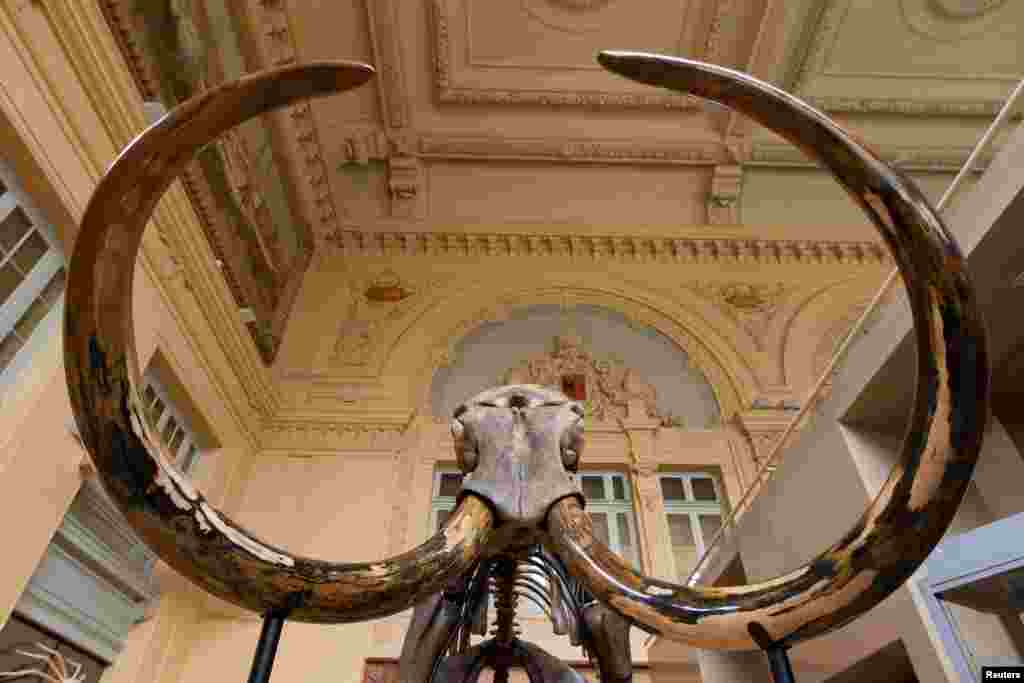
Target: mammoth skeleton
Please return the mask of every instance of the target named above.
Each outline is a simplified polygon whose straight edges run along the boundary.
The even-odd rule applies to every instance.
[[[180,105],[131,143],[108,170],[88,205],[69,268],[65,315],[65,369],[77,425],[103,484],[140,536],[167,564],[210,593],[249,610],[317,623],[353,622],[388,616],[418,604],[409,642],[430,645],[402,658],[410,680],[426,681],[435,670],[450,678],[472,673],[467,650],[451,646],[467,622],[467,591],[481,591],[479,576],[486,569],[501,592],[515,579],[515,562],[534,562],[572,579],[596,601],[588,618],[585,606],[574,618],[595,634],[587,644],[595,651],[622,646],[620,622],[701,648],[748,649],[783,647],[833,630],[866,612],[901,585],[927,556],[948,527],[972,475],[987,420],[989,373],[984,327],[962,255],[946,227],[916,187],[825,116],[779,89],[734,71],[682,59],[637,53],[609,52],[598,56],[603,66],[638,81],[713,100],[741,112],[793,142],[826,167],[872,220],[901,270],[913,315],[918,353],[916,396],[899,462],[855,527],[803,568],[757,584],[723,587],[681,586],[647,577],[630,567],[597,540],[572,475],[583,444],[579,407],[561,395],[533,386],[504,387],[480,394],[460,408],[454,424],[459,463],[467,475],[458,506],[435,536],[405,554],[368,563],[336,563],[298,556],[262,541],[212,507],[161,454],[137,393],[140,384],[133,335],[131,295],[135,260],[145,225],[157,201],[198,149],[249,118],[305,99],[340,92],[368,81],[373,69],[357,63],[315,63],[258,73],[208,91]],[[606,676],[625,675],[610,657]],[[523,643],[526,659],[544,660]],[[445,650],[462,652],[442,661]]]

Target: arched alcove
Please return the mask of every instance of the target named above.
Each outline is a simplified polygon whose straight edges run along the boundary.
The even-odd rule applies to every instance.
[[[568,307],[552,304],[533,304],[513,309],[505,319],[481,324],[457,342],[451,362],[434,373],[430,391],[432,414],[441,417],[450,416],[458,404],[485,388],[506,382],[530,381],[555,385],[586,400],[599,419],[617,417],[630,400],[644,404],[650,415],[691,428],[711,427],[720,421],[720,410],[713,388],[701,370],[691,363],[687,352],[652,327],[636,324],[617,311],[590,304],[578,304]]]

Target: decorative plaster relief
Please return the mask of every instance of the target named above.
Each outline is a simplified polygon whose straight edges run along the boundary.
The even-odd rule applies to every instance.
[[[786,89],[798,94],[815,107],[831,112],[871,113],[922,116],[993,116],[999,111],[1002,101],[974,99],[942,100],[926,97],[879,97],[860,95],[816,97],[810,91],[809,84],[815,75],[825,72],[830,53],[837,40],[843,22],[851,8],[852,0],[818,0],[808,14],[818,18],[809,25],[810,39],[805,50],[794,55],[790,75],[786,80]],[[1001,0],[980,0],[976,2],[952,0],[900,0],[902,13],[912,31],[939,41],[951,42],[977,35],[1006,19],[1005,12],[1014,6]],[[914,74],[906,74],[906,80],[915,80]]]
[[[630,415],[629,406],[634,401],[643,406],[646,416],[659,419],[667,426],[678,423],[672,416],[658,414],[657,395],[654,386],[643,380],[636,371],[614,358],[594,358],[579,336],[571,333],[557,336],[553,341],[553,351],[526,359],[508,370],[497,379],[497,384],[536,384],[561,388],[563,378],[567,376],[578,376],[584,379],[587,394],[585,402],[587,415],[599,420],[620,420],[638,415]]]
[[[380,345],[381,336],[390,325],[410,312],[422,299],[424,295],[442,285],[447,280],[438,280],[416,286],[405,281],[392,271],[384,271],[368,281],[351,281],[346,284],[349,303],[341,325],[332,360],[337,364],[351,366],[364,366],[369,365]]]
[[[490,137],[439,135],[424,135],[419,142],[419,156],[426,158],[451,159],[489,159],[536,160],[589,163],[600,162],[658,164],[702,165],[725,162],[728,158],[727,151],[719,141],[684,143],[673,141],[656,144],[648,144],[631,141],[606,141],[573,139]]]
[[[903,15],[908,25],[914,32],[937,41],[952,42],[983,34],[997,24],[1008,19],[1007,12],[1001,10],[1009,4],[1006,0],[901,0]]]
[[[709,225],[737,225],[741,223],[740,213],[743,173],[743,167],[737,164],[719,165],[714,167],[710,191],[707,204],[707,219]]]
[[[263,451],[286,451],[292,453],[331,451],[371,451],[394,452],[404,444],[405,425],[389,424],[349,423],[292,420],[286,421],[272,420],[266,423],[260,437],[260,446]]]
[[[319,250],[321,258],[328,259],[367,255],[419,255],[478,258],[484,256],[538,256],[583,258],[598,261],[682,263],[741,263],[765,265],[821,264],[874,265],[891,263],[891,257],[882,245],[874,242],[856,242],[711,239],[621,236],[532,234],[528,235],[425,232],[367,232],[356,230],[337,230],[325,237],[325,249]]]
[[[697,281],[685,284],[684,287],[717,304],[749,334],[759,349],[763,350],[773,321],[778,313],[785,298],[795,290],[795,286],[785,283],[715,282]]]
[[[689,110],[698,107],[695,98],[684,95],[653,93],[589,92],[561,90],[462,87],[457,84],[453,64],[456,47],[453,40],[452,32],[458,24],[448,5],[449,0],[431,0],[434,35],[434,72],[439,101],[448,104],[476,105],[481,104],[508,105],[579,106],[590,108],[625,108],[636,109]],[[554,8],[545,5],[535,0],[525,0],[535,12],[544,10],[543,16],[548,16]],[[580,26],[579,21],[571,25]]]
[[[600,10],[608,6],[614,0],[522,0],[522,6],[527,13],[538,21],[551,28],[569,33],[579,33],[592,32],[600,29],[602,25],[600,21],[586,18],[586,15],[596,14]]]

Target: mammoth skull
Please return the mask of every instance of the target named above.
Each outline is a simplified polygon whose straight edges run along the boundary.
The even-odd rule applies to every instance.
[[[145,225],[158,199],[197,151],[231,127],[273,109],[358,86],[373,75],[369,66],[351,63],[315,63],[254,74],[203,93],[177,107],[128,146],[101,180],[86,210],[69,268],[65,310],[65,366],[71,401],[81,435],[105,487],[139,535],[166,563],[209,592],[255,612],[284,611],[295,621],[352,622],[394,614],[440,592],[487,557],[529,536],[542,542],[599,601],[634,625],[701,648],[754,649],[773,643],[787,645],[834,629],[876,605],[910,576],[944,534],[969,483],[987,421],[989,368],[983,323],[963,259],[947,228],[913,183],[881,161],[827,117],[775,87],[730,70],[683,59],[636,53],[601,53],[603,66],[639,81],[711,99],[740,111],[801,147],[828,168],[872,220],[901,270],[914,318],[919,359],[916,397],[900,462],[854,528],[807,565],[785,575],[753,585],[725,587],[680,586],[643,576],[597,541],[571,475],[581,455],[582,425],[577,405],[554,392],[531,386],[506,387],[483,393],[467,403],[452,424],[460,466],[469,474],[458,507],[435,536],[405,554],[371,563],[339,563],[300,557],[264,542],[213,508],[163,456],[143,415],[131,313],[134,264]]]
[[[542,524],[550,507],[561,498],[580,493],[574,476],[583,444],[583,407],[560,393],[537,385],[511,385],[482,392],[455,410],[452,426],[457,461],[465,474],[462,491],[480,496],[490,504],[500,524],[535,527]]]

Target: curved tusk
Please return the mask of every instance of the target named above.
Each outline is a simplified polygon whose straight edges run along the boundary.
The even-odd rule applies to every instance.
[[[687,60],[639,53],[603,52],[598,59],[604,67],[633,79],[708,98],[737,110],[793,142],[823,163],[871,218],[893,254],[905,282],[913,316],[918,352],[916,398],[899,462],[855,528],[809,564],[793,572],[762,583],[733,587],[684,587],[639,575],[594,538],[589,518],[574,498],[562,499],[548,515],[549,542],[568,568],[596,597],[630,621],[669,638],[707,649],[751,649],[790,644],[825,633],[858,617],[898,588],[926,558],[950,524],[972,475],[988,418],[989,365],[984,326],[964,260],[947,228],[913,183],[885,164],[824,115],[781,90],[735,71]]]
[[[162,560],[209,592],[232,603],[259,612],[288,609],[290,619],[317,622],[350,622],[391,615],[442,589],[449,579],[470,569],[478,559],[492,527],[492,514],[482,501],[468,496],[436,536],[409,553],[375,563],[336,564],[296,556],[259,540],[213,508],[159,452],[159,440],[149,429],[137,390],[139,381],[132,315],[132,288],[135,262],[143,231],[158,199],[200,148],[249,118],[305,99],[344,91],[366,82],[373,74],[372,68],[357,63],[323,62],[257,73],[201,94],[180,105],[134,140],[121,154],[98,185],[87,208],[70,263],[65,306],[65,370],[73,409],[81,435],[106,489],[131,525]]]

